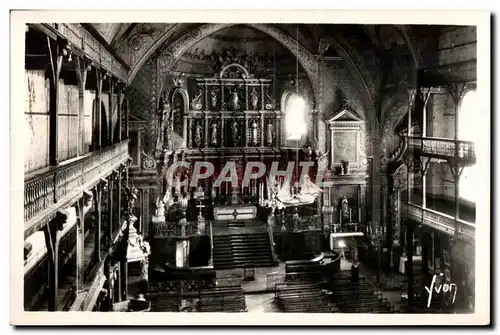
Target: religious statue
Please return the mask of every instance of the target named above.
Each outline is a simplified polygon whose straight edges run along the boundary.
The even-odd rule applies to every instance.
[[[275,99],[269,95],[269,92],[267,88],[265,95],[266,99],[265,109],[267,110],[271,110],[274,109],[276,104],[275,103]]]
[[[251,126],[251,139],[252,145],[257,145],[258,143],[258,127],[256,121],[254,120]]]
[[[162,103],[161,115],[159,115],[159,126],[157,132],[157,139],[156,150],[160,151],[166,146],[168,147],[170,143],[170,112],[171,112],[169,103],[167,102]]]
[[[200,147],[202,143],[202,127],[200,123],[197,123],[196,127],[195,125],[194,140],[195,146]]]
[[[181,176],[177,175],[175,177],[175,195],[178,196],[181,194],[181,184],[180,177]]]
[[[213,108],[217,108],[217,90],[212,90],[211,93],[211,100],[210,107]]]
[[[181,236],[185,236],[186,234],[186,227],[188,223],[186,217],[186,213],[184,209],[181,214],[181,218],[179,222],[180,228],[181,226]]]
[[[238,110],[240,109],[240,105],[239,98],[238,94],[236,90],[233,90],[230,95],[229,100],[229,106],[231,109],[232,110]]]
[[[258,105],[259,96],[255,88],[256,87],[253,87],[250,93],[250,98],[251,106],[252,110],[256,110]]]
[[[218,144],[218,137],[217,130],[218,126],[216,122],[214,122],[211,127],[212,128],[211,137],[211,144],[215,146],[216,145]]]
[[[298,213],[298,209],[296,206],[294,209],[294,213],[292,217],[293,226],[293,230],[296,232],[300,230],[300,225],[299,227],[300,222],[300,218]]]
[[[267,143],[268,145],[272,145],[273,143],[273,124],[271,123],[270,122],[267,126]]]
[[[352,211],[350,207],[349,206],[347,198],[345,196],[342,198],[341,205],[341,211],[340,213],[341,223],[351,223],[352,221]]]
[[[127,212],[129,215],[133,215],[132,211],[133,211],[135,200],[137,200],[139,191],[135,188],[134,187],[131,191],[128,187],[125,186],[125,190],[127,194],[128,198],[127,208]]]
[[[237,121],[235,120],[232,124],[231,126],[233,142],[234,146],[237,146],[239,143],[239,126]]]
[[[203,93],[202,90],[199,90],[195,97],[193,99],[191,103],[191,108],[194,110],[201,110],[202,108],[201,98]]]
[[[162,200],[158,197],[156,201],[156,205],[155,216],[160,217],[164,217],[165,213],[165,209],[164,205],[165,205]]]
[[[171,188],[169,184],[167,188],[167,189],[162,201],[166,207],[168,211],[169,206],[170,207],[172,199]]]

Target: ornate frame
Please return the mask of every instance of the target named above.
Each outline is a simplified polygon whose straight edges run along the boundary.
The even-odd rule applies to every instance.
[[[336,139],[339,138],[339,134],[346,133],[350,134],[355,132],[355,156],[354,160],[348,162],[352,168],[358,168],[362,165],[361,158],[362,130],[363,132],[364,121],[346,108],[345,108],[329,119],[325,121],[329,128],[330,136],[330,167],[333,169],[342,165],[343,161],[339,159],[335,154],[335,149]]]

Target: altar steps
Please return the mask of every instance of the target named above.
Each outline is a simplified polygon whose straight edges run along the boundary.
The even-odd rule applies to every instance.
[[[252,264],[256,267],[265,267],[273,265],[271,246],[268,233],[255,233],[253,234],[237,234],[213,236],[213,263],[215,269],[225,269],[240,268]]]

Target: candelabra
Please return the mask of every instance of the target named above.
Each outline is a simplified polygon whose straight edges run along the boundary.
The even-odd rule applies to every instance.
[[[276,209],[280,210],[280,209],[284,208],[284,206],[280,200],[276,198],[276,194],[277,193],[273,192],[269,195],[269,198],[263,201],[262,204],[263,207],[270,208],[271,211],[268,218],[268,225],[272,225],[274,221],[274,214]],[[284,226],[284,220],[282,220],[283,221],[283,225],[282,229]]]
[[[377,284],[381,283],[380,282],[380,265],[382,257],[382,247],[384,240],[385,231],[384,227],[377,227],[375,232],[372,234],[370,234],[370,238],[372,245],[378,249],[377,256]]]

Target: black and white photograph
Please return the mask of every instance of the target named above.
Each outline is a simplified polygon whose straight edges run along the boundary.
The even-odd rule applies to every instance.
[[[490,12],[417,11],[389,12],[282,11],[214,12],[209,11],[119,12],[11,11],[11,153],[11,284],[11,324],[180,325],[184,324],[321,325],[395,324],[485,325],[490,323],[490,100]]]

